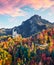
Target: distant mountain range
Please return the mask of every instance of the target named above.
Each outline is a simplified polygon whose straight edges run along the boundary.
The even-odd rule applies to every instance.
[[[0,29],[0,36],[5,35],[12,35],[12,33],[13,29],[16,31],[17,31],[17,33],[22,35],[24,37],[28,37],[43,30],[43,29],[47,29],[49,27],[53,27],[54,25],[54,23],[52,23],[46,20],[41,18],[41,16],[37,15],[32,16],[30,19],[29,19],[25,21],[19,26],[13,28],[11,29],[3,29],[5,28]]]

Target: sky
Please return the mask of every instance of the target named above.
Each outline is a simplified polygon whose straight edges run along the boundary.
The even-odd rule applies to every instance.
[[[27,20],[28,19],[32,16],[34,15],[38,15],[42,17],[44,19],[48,20],[53,23],[54,21],[54,0],[0,0],[0,28],[12,28],[12,27],[21,25],[23,21]]]

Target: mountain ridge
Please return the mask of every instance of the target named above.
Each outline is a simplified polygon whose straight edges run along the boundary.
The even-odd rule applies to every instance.
[[[16,32],[17,30],[17,33],[22,35],[24,37],[28,37],[43,30],[43,29],[47,29],[49,27],[53,27],[54,23],[52,23],[46,20],[41,18],[41,16],[37,15],[35,15],[33,16],[25,21],[24,20],[20,26],[16,26],[10,29],[4,29],[6,30],[3,29],[4,32],[6,32],[2,34],[2,32],[0,32],[0,36],[3,35],[12,35],[12,31],[14,28]],[[0,30],[2,30],[1,28]]]

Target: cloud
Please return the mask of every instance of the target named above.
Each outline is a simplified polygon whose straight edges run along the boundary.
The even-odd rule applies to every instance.
[[[24,16],[26,13],[23,11],[19,9],[15,8],[16,9],[12,9],[0,10],[0,14],[3,14],[1,15],[5,14],[9,15],[13,17],[18,16]]]
[[[4,15],[5,14],[9,15],[13,17],[20,16],[25,16],[26,14],[24,11],[17,7],[14,7],[18,4],[16,3],[20,0],[12,0],[14,1],[10,0],[0,0],[0,14]]]
[[[53,6],[54,8],[54,0],[0,0],[0,14],[4,15],[5,14],[9,15],[13,17],[20,16],[25,16],[26,15],[26,11],[25,13],[21,8],[25,6],[29,6],[37,10],[39,10],[41,8],[45,9],[50,8]]]
[[[0,28],[4,28],[4,23],[3,25],[2,21],[0,21]]]
[[[12,23],[13,23],[14,20],[15,23],[18,22],[17,17],[10,17],[12,18],[8,18],[8,21]]]
[[[54,4],[51,8],[52,13],[54,14]]]
[[[47,8],[52,7],[50,6],[54,5],[54,1],[48,0],[22,0],[24,6],[27,5],[28,5],[34,8],[34,9]]]

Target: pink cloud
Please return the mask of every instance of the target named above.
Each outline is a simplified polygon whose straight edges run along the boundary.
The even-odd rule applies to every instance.
[[[28,5],[34,8],[34,9],[47,8],[52,7],[50,6],[54,5],[54,1],[48,0],[22,0],[23,5],[21,6],[25,5],[23,6]]]
[[[54,0],[0,0],[0,14],[7,14],[15,17],[16,16],[21,16],[26,14],[22,9],[21,11],[21,7],[28,6],[29,6],[35,9],[39,10],[41,8],[45,9],[50,8],[53,6],[53,8],[54,8],[53,4],[54,6]]]
[[[16,3],[19,3],[20,0],[12,0],[14,1],[10,0],[0,0],[0,14],[3,14],[1,15],[5,14],[9,15],[13,17],[18,16],[22,16],[26,15],[26,13],[18,7],[14,7],[18,4]]]

